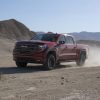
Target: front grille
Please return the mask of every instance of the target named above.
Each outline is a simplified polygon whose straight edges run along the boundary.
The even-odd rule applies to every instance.
[[[30,53],[34,52],[38,50],[38,46],[34,44],[18,44],[20,45],[16,45],[16,51],[20,53]]]

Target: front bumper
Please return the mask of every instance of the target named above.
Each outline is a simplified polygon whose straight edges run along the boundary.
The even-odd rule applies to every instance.
[[[16,61],[21,62],[34,63],[44,63],[46,59],[46,54],[44,53],[37,53],[27,54],[13,53],[13,60]]]

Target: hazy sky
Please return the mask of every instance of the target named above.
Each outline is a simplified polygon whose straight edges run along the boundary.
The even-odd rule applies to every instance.
[[[0,20],[4,20],[13,18],[18,20],[25,24],[27,27],[34,31],[43,31],[48,32],[46,31],[61,32],[78,32],[83,31],[96,32],[100,32],[100,0],[0,0]]]

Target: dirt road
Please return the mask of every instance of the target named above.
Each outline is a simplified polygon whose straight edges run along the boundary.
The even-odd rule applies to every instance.
[[[15,67],[16,66],[4,67],[0,67],[0,72],[2,72],[0,76],[0,100],[100,100],[100,67],[85,67],[81,68],[77,67],[73,64],[69,64],[65,65],[62,65],[55,69],[56,70],[48,71],[43,71],[40,65],[38,66],[29,66],[28,68],[24,68],[20,69]]]

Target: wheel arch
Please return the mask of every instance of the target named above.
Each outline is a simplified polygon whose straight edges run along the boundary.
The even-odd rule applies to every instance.
[[[51,54],[55,56],[55,60],[57,58],[56,51],[49,51],[47,54],[47,58],[48,56],[49,55]]]

